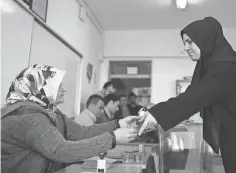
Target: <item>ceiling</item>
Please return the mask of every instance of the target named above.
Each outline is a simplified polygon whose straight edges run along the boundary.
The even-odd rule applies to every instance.
[[[224,27],[236,27],[236,0],[190,0],[186,9],[182,10],[176,9],[176,5],[175,0],[83,0],[92,12],[99,22],[104,30],[140,30],[163,29],[176,29],[182,28],[189,23],[195,20],[200,19],[207,16],[212,16],[218,19]]]

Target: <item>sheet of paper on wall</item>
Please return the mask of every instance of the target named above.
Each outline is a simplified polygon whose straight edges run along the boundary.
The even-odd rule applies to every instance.
[[[127,67],[127,74],[138,74],[138,68],[136,67]]]

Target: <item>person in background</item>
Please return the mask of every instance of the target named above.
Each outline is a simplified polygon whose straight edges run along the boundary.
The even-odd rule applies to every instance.
[[[115,119],[121,119],[125,117],[130,116],[129,110],[127,106],[128,102],[127,100],[127,96],[125,95],[120,95],[120,104],[119,109],[116,113],[115,115]]]
[[[119,98],[120,97],[114,94],[111,94],[107,95],[104,99],[105,103],[104,110],[100,117],[98,119],[97,123],[103,123],[108,122],[112,120],[114,120],[115,116],[115,114],[119,109],[120,102]]]
[[[185,91],[174,98],[171,98],[165,102],[158,103],[147,111],[145,115],[145,121],[140,129],[139,134],[145,129],[150,127],[150,125],[156,122],[166,131],[200,111],[200,115],[203,119],[203,138],[211,147],[215,153],[219,154],[221,152],[225,173],[235,173],[236,171],[235,157],[236,153],[236,140],[235,136],[236,128],[236,60],[236,53],[223,34],[223,30],[221,25],[214,17],[207,17],[203,19],[195,21],[184,28],[180,33],[182,39],[186,50],[192,60],[197,62],[191,83]]]
[[[83,126],[90,126],[96,124],[96,123],[98,116],[100,116],[103,111],[104,107],[104,98],[99,95],[94,94],[89,97],[86,104],[86,109],[80,114],[75,117],[74,121]]]
[[[143,106],[138,105],[137,102],[137,96],[132,92],[128,94],[128,100],[129,102],[127,106],[128,106],[129,111],[130,115],[134,115],[137,116],[139,111],[142,107]]]
[[[105,97],[109,94],[112,94],[116,92],[116,89],[114,85],[111,81],[109,81],[105,83],[102,90],[96,93],[97,94],[103,97]]]
[[[42,65],[33,65],[23,70],[15,79],[12,83],[6,98],[6,104],[1,110],[1,173],[52,173],[63,167],[65,163],[71,163],[83,160],[97,155],[101,152],[106,152],[116,146],[116,142],[128,142],[136,139],[137,134],[137,130],[128,128],[132,122],[139,120],[137,117],[128,117],[124,119],[112,121],[103,124],[95,125],[88,127],[81,126],[63,114],[57,113],[56,103],[61,103],[60,99],[63,95],[62,82],[65,72],[50,66]]]

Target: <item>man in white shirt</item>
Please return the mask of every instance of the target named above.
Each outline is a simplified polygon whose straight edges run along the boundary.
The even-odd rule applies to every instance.
[[[97,120],[97,119],[101,114],[103,112],[104,106],[104,99],[99,95],[95,94],[90,96],[86,104],[86,109],[80,114],[75,117],[74,121],[83,126],[91,126],[95,124]]]

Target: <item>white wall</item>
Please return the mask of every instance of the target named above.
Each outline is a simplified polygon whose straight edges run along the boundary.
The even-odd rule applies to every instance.
[[[83,55],[82,66],[81,72],[83,72],[82,81],[82,98],[84,102],[90,94],[99,89],[99,85],[100,57],[103,51],[103,37],[91,22],[91,21],[86,15],[84,23],[79,20],[79,7],[76,0],[48,0],[47,24],[51,28]],[[28,65],[29,60],[31,35],[33,20],[32,16],[31,16],[17,5],[11,0],[7,0],[13,9],[13,13],[2,13],[1,19],[3,25],[2,29],[3,33],[1,37],[3,46],[2,47],[2,70],[1,101],[4,101],[11,82],[13,80],[17,73]],[[90,84],[88,82],[86,71],[88,62],[92,64],[94,68],[93,78]],[[61,61],[58,58],[58,63]]]
[[[9,0],[10,1],[4,1],[8,6],[12,10],[1,11],[1,22],[2,26],[1,41],[2,45],[1,46],[2,51],[1,54],[1,104],[5,104],[5,99],[9,89],[11,83],[19,72],[28,66],[29,56],[31,38],[32,26],[33,22],[33,18],[23,10],[20,8],[13,2]]]
[[[236,28],[224,28],[224,34],[226,38],[229,42],[235,51],[236,51]]]
[[[47,23],[54,30],[62,37],[75,47],[83,55],[83,59],[82,61],[83,65],[82,89],[82,101],[85,102],[89,95],[95,91],[99,89],[99,81],[100,77],[98,72],[100,71],[100,55],[103,50],[103,35],[100,34],[91,22],[87,16],[84,22],[79,21],[79,7],[76,0],[49,0],[48,4]],[[93,64],[95,71],[93,74],[93,79],[89,85],[86,72],[88,62]]]
[[[180,35],[180,29],[178,30],[160,30],[138,31],[106,31],[104,35],[104,57],[125,56],[137,56],[142,57],[142,56],[146,57],[148,56],[152,57],[171,56],[184,56],[179,52],[183,50],[183,44]],[[234,48],[236,50],[236,28],[225,28],[224,31],[227,38]]]
[[[108,71],[109,59],[124,60],[128,58],[131,60],[137,57],[143,59],[152,60],[153,64],[152,69],[152,96],[151,100],[155,103],[167,100],[169,98],[175,96],[175,80],[180,79],[185,76],[191,76],[195,67],[195,63],[188,59],[186,55],[181,53],[183,50],[183,44],[180,35],[179,30],[151,30],[149,31],[106,31],[104,35],[104,57],[106,57],[102,65],[101,74],[101,82],[105,82],[108,78]],[[225,35],[235,50],[236,50],[236,28],[225,28],[224,31]]]
[[[157,58],[153,59],[152,64],[152,82],[151,101],[154,103],[158,103],[162,101],[165,101],[171,97],[177,96],[176,95],[176,83],[175,83],[177,79],[181,79],[185,76],[192,76],[194,69],[196,63],[192,62],[190,59],[186,58],[172,58],[168,57],[170,58]]]
[[[178,30],[151,30],[149,31],[106,31],[104,37],[104,56],[110,57],[111,56],[137,56],[141,57],[152,56],[150,57],[159,56],[176,56],[180,55],[180,52],[183,48],[179,32]]]
[[[63,79],[63,83],[62,87],[67,91],[64,97],[64,103],[59,105],[60,110],[64,113],[69,117],[74,115],[80,111],[80,99],[81,85],[80,81],[81,73],[81,57],[75,53],[67,47],[59,40],[39,24],[35,22],[33,26],[33,31],[32,36],[30,56],[30,65],[35,64],[49,64],[61,70],[65,70],[66,73]]]

